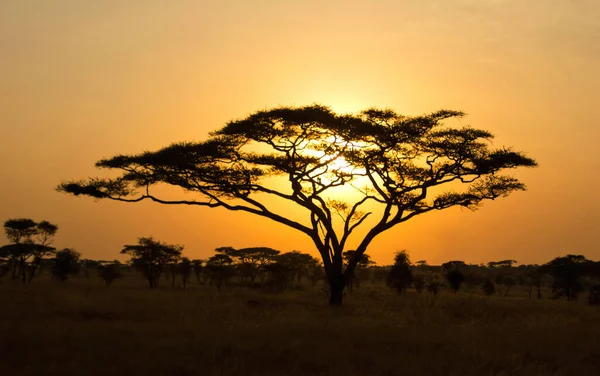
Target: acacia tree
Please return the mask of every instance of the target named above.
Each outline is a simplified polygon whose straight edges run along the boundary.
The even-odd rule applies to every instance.
[[[358,271],[362,269],[370,266],[376,264],[370,257],[367,253],[363,253],[357,263],[354,270],[351,274],[347,276],[346,284],[348,288],[348,291],[353,292],[355,286],[358,290],[360,288],[361,280],[360,275],[358,275]],[[356,250],[349,250],[342,253],[342,259],[345,267],[346,266],[353,262],[356,256]]]
[[[53,262],[51,271],[52,271],[53,278],[60,282],[65,282],[68,278],[69,275],[73,275],[78,273],[79,267],[79,260],[82,254],[72,249],[67,248],[56,252]]]
[[[411,267],[411,263],[408,251],[404,250],[396,253],[393,266],[392,266],[386,279],[386,283],[390,288],[396,290],[398,294],[404,291],[412,284],[414,277],[410,267]]]
[[[180,259],[183,246],[166,244],[155,240],[151,237],[140,237],[137,245],[125,245],[120,254],[127,254],[131,256],[131,262],[132,266],[140,271],[148,281],[150,289],[158,286],[160,277],[166,265],[175,262]]]
[[[12,244],[0,247],[0,257],[8,258],[13,270],[13,279],[16,279],[18,274],[20,274],[23,282],[27,281],[31,282],[37,270],[41,264],[43,258],[53,253],[56,249],[51,247],[52,239],[59,227],[47,221],[36,222],[28,218],[18,218],[5,221],[4,226],[5,235]]]
[[[253,283],[263,267],[274,262],[280,251],[266,247],[255,247],[239,249],[235,249],[231,247],[220,247],[215,250],[218,254],[223,254],[231,257],[238,270],[238,275],[243,283]]]
[[[285,107],[256,112],[244,119],[232,121],[210,135],[207,141],[177,143],[154,152],[146,152],[136,155],[120,155],[97,162],[96,167],[120,170],[122,175],[116,178],[94,178],[82,181],[63,182],[58,188],[61,192],[127,202],[149,200],[160,203],[218,207],[247,212],[273,220],[306,234],[314,243],[322,258],[330,289],[330,305],[341,305],[345,285],[375,237],[401,223],[428,212],[459,206],[475,209],[485,200],[492,200],[526,188],[520,181],[500,172],[521,166],[534,167],[536,162],[521,153],[506,149],[494,149],[490,147],[491,132],[468,127],[454,128],[444,124],[450,119],[463,117],[463,112],[443,110],[421,116],[411,117],[400,115],[391,110],[370,109],[357,114],[338,115],[320,104],[297,108]],[[197,193],[197,197],[173,200],[157,196],[152,187],[162,183],[179,187],[186,191]],[[370,224],[356,240],[355,257],[345,266],[341,257],[352,235],[361,224]],[[354,188],[358,197],[355,201],[341,200],[335,191],[342,186]],[[281,202],[293,204],[299,209],[292,217]]]

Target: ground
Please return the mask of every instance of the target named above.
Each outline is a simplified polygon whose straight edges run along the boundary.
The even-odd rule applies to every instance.
[[[27,286],[5,279],[0,282],[0,374],[5,375],[287,375],[594,375],[600,375],[600,309],[586,305],[583,298],[575,302],[528,299],[524,295],[483,297],[479,292],[463,292],[455,295],[445,290],[436,297],[411,291],[399,296],[377,284],[367,285],[347,296],[343,307],[328,307],[326,297],[317,286],[276,294],[239,287],[225,287],[220,293],[212,286],[194,284],[187,289],[164,287],[150,291],[136,275],[119,280],[108,288],[94,278],[77,277],[61,284],[42,277]]]

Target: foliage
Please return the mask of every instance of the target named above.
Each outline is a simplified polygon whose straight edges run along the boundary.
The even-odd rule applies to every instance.
[[[106,286],[111,285],[113,281],[117,279],[122,277],[121,269],[122,265],[117,259],[114,262],[102,264],[98,266],[98,273],[101,279],[105,282]]]
[[[183,286],[185,288],[187,287],[190,274],[191,274],[193,269],[193,265],[190,259],[186,257],[183,257],[180,262],[179,265],[179,273],[181,274]]]
[[[593,263],[581,255],[574,255],[570,254],[563,257],[558,257],[545,264],[540,267],[540,271],[548,274],[553,278],[552,289],[554,293],[554,298],[565,297],[569,300],[573,300],[577,297],[578,293],[582,291],[583,287],[581,279],[588,269]]]
[[[23,282],[31,281],[35,275],[45,257],[54,253],[55,248],[51,247],[52,241],[54,236],[58,230],[58,226],[47,221],[36,222],[29,218],[7,219],[4,224],[5,235],[12,244],[0,247],[0,259],[5,259],[7,264],[12,265],[13,271],[13,279],[20,275]]]
[[[204,141],[173,144],[155,152],[146,152],[136,155],[120,155],[97,162],[96,167],[121,170],[122,176],[111,179],[95,178],[85,181],[64,182],[58,188],[61,192],[127,202],[147,200],[165,204],[184,204],[243,211],[265,217],[295,229],[309,236],[320,253],[331,289],[330,304],[341,305],[343,289],[374,238],[397,225],[425,213],[457,206],[475,209],[485,200],[493,200],[526,188],[518,179],[501,173],[508,169],[537,166],[534,160],[512,150],[491,148],[492,133],[468,127],[455,128],[445,125],[446,121],[464,116],[462,112],[443,110],[422,116],[410,117],[398,114],[391,110],[369,109],[354,115],[338,115],[320,104],[297,108],[284,107],[255,113],[244,119],[231,121]],[[351,234],[371,216],[375,220],[358,241],[355,256],[344,266],[342,256]],[[195,199],[170,200],[156,196],[153,187],[160,184],[172,185],[197,194]],[[268,197],[296,205],[302,212],[303,220],[293,220],[286,212],[268,208],[263,198]],[[360,196],[354,203],[330,199],[341,186],[353,187]],[[380,204],[381,211],[364,211],[370,204]]]
[[[453,292],[456,293],[459,291],[462,285],[465,280],[465,277],[461,270],[457,268],[455,268],[448,271],[444,274],[446,281]]]
[[[150,288],[154,288],[158,286],[159,280],[165,266],[180,259],[183,246],[177,245],[172,245],[156,241],[151,237],[140,237],[137,245],[125,245],[120,254],[126,254],[131,256],[131,265],[136,269],[142,273],[147,280]]]
[[[518,262],[514,260],[502,260],[504,261],[488,262],[488,264],[487,264],[489,268],[510,268],[515,264]]]
[[[426,286],[426,280],[424,276],[420,275],[417,275],[413,276],[413,285],[417,293],[421,294],[423,290]]]
[[[386,284],[392,289],[396,290],[397,293],[400,293],[404,291],[412,284],[413,280],[413,275],[410,269],[411,263],[409,255],[405,249],[396,253],[394,263],[391,268],[387,277]]]
[[[496,289],[494,284],[490,279],[486,279],[483,284],[482,287],[484,294],[490,296],[488,295],[493,295],[496,293]]]
[[[228,283],[230,279],[234,274],[233,259],[226,254],[222,253],[218,253],[208,259],[204,268],[210,283],[216,286],[219,291],[224,284]]]
[[[437,296],[442,285],[442,283],[436,280],[429,282],[426,287],[428,292],[430,292],[432,295]]]
[[[81,254],[73,249],[67,248],[56,252],[53,262],[51,271],[52,271],[53,278],[60,282],[64,282],[68,279],[69,275],[77,275],[79,268],[79,261]]]
[[[262,268],[266,265],[275,262],[276,257],[280,254],[280,251],[265,247],[256,247],[239,249],[235,249],[231,247],[220,247],[215,250],[217,253],[225,255],[231,258],[232,262],[236,264],[238,275],[243,283],[251,283],[255,282],[256,278],[260,273]]]
[[[199,284],[201,283],[201,279],[200,278],[201,276],[204,263],[204,261],[199,259],[195,259],[191,261],[194,273],[196,277],[196,279]]]

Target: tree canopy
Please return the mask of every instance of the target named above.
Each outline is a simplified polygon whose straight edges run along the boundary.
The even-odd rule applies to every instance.
[[[127,202],[150,200],[164,204],[179,204],[226,208],[262,216],[298,230],[310,237],[321,255],[331,288],[331,304],[341,304],[343,287],[370,244],[376,236],[398,224],[425,213],[457,206],[475,209],[485,200],[492,200],[526,188],[519,180],[501,172],[518,167],[535,167],[537,162],[523,154],[506,148],[491,148],[491,132],[466,126],[455,128],[444,124],[454,118],[464,117],[463,112],[444,110],[416,117],[400,115],[391,110],[369,109],[356,114],[337,114],[320,104],[296,108],[284,107],[257,112],[243,119],[231,121],[222,128],[213,132],[206,141],[176,143],[159,150],[132,155],[120,155],[97,162],[96,167],[121,171],[122,175],[115,178],[93,178],[88,180],[64,182],[58,188],[61,192]],[[344,267],[342,255],[353,232],[370,217],[374,222],[358,242],[354,258]],[[185,191],[197,193],[197,197],[174,200],[156,196],[154,188],[158,183],[179,187]],[[303,220],[299,220],[264,199],[268,196],[294,204],[304,213]],[[358,198],[350,203],[335,196],[335,189],[343,186],[353,187]],[[269,184],[275,176],[288,185]],[[380,210],[371,210],[372,204],[380,204]]]

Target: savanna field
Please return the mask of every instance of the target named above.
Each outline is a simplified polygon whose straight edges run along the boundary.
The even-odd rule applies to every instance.
[[[575,302],[549,299],[550,293],[546,291],[543,299],[528,299],[525,291],[516,287],[504,298],[501,293],[486,297],[478,290],[462,290],[455,295],[445,288],[435,297],[426,292],[419,294],[412,289],[400,295],[376,282],[364,283],[359,289],[347,294],[342,307],[330,307],[320,285],[302,284],[296,289],[278,293],[238,286],[224,286],[220,292],[213,286],[193,282],[185,289],[164,283],[158,289],[148,289],[139,276],[131,274],[106,287],[97,276],[76,276],[63,283],[50,280],[50,273],[44,273],[27,285],[4,277],[0,284],[1,375],[398,375],[600,375],[600,308],[588,305],[583,296]]]

